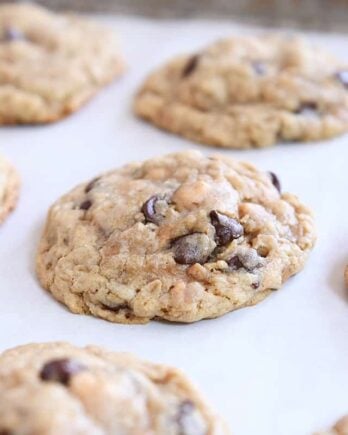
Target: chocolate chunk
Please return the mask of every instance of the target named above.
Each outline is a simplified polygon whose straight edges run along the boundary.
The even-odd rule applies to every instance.
[[[45,364],[42,369],[40,373],[40,378],[44,381],[52,381],[60,383],[64,385],[68,385],[71,378],[74,375],[85,369],[83,365],[76,361],[66,358],[61,359],[53,360]]]
[[[90,200],[86,200],[80,204],[80,209],[83,210],[87,210],[91,207],[92,203]]]
[[[227,261],[227,263],[232,271],[237,270],[244,267],[242,263],[237,255],[236,255],[232,257]]]
[[[299,107],[295,110],[295,114],[304,115],[309,116],[318,115],[318,107],[316,103],[312,102],[302,102]]]
[[[158,195],[154,195],[149,198],[142,206],[141,210],[145,217],[145,221],[146,223],[150,222],[156,224],[160,223],[159,222],[160,217],[156,212],[156,204],[159,199],[160,199]]]
[[[24,34],[18,29],[14,27],[9,27],[5,28],[2,39],[7,42],[10,42],[24,40],[25,38]]]
[[[281,184],[278,177],[277,178],[276,174],[270,171],[269,170],[269,174],[271,178],[272,183],[276,188],[279,192],[280,194],[281,190]]]
[[[174,257],[175,261],[179,264],[186,264],[205,263],[211,253],[215,247],[215,243],[213,243],[206,234],[198,233],[194,233],[177,238],[173,243]]]
[[[254,290],[255,289],[259,288],[259,284],[260,286],[259,282],[255,282],[251,284],[251,286]]]
[[[341,84],[347,88],[348,88],[348,70],[341,70],[343,71],[338,71],[335,75],[335,77]]]
[[[85,189],[85,193],[87,193],[91,191],[94,187],[97,182],[98,180],[99,182],[100,177],[98,177],[93,179],[86,185]]]
[[[244,229],[242,225],[235,219],[230,217],[215,210],[212,210],[210,213],[211,222],[215,229],[215,240],[219,246],[223,246],[240,237],[244,234]]]
[[[261,76],[266,74],[267,70],[265,63],[264,63],[261,61],[253,61],[252,63],[252,67],[256,74]]]
[[[193,72],[196,68],[198,64],[199,60],[199,55],[194,55],[188,60],[182,72],[182,77],[186,77],[192,74]]]

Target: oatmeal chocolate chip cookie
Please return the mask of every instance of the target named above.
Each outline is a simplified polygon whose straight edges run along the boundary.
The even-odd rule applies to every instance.
[[[301,269],[315,241],[314,225],[310,211],[293,195],[279,192],[280,184],[276,175],[257,170],[253,165],[222,156],[206,157],[194,150],[165,156],[138,163],[132,163],[80,185],[61,198],[51,207],[37,257],[37,273],[42,285],[75,313],[88,313],[114,322],[131,323],[144,323],[154,318],[172,321],[188,322],[217,317],[235,309],[255,304],[280,287],[291,276]]]
[[[139,116],[166,130],[208,145],[231,148],[267,147],[277,142],[321,140],[341,134],[348,129],[348,65],[344,66],[330,56],[296,37],[280,35],[269,35],[265,36],[235,37],[220,41],[193,55],[180,56],[150,75],[135,98],[135,112]]]
[[[19,176],[17,172],[11,164],[6,160],[0,156],[0,223],[2,222],[16,205],[18,197],[19,191],[19,184],[20,186]]]
[[[36,5],[23,3],[0,5],[0,124],[44,123],[57,120],[76,110],[103,86],[122,72],[123,64],[112,32],[86,20],[72,15],[63,15],[52,13]]]
[[[333,428],[327,431],[321,432],[316,433],[315,435],[348,435],[348,416],[345,416],[337,422]]]
[[[227,435],[229,432],[218,417],[214,414],[185,376],[176,369],[143,361],[131,355],[107,351],[93,346],[78,348],[66,343],[27,344],[7,351],[0,355],[0,434],[31,434],[112,435],[116,434],[131,435],[139,434],[158,435]]]

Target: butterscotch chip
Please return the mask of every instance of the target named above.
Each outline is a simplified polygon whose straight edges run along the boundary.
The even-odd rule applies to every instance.
[[[111,31],[87,20],[73,15],[54,13],[30,3],[19,2],[0,5],[0,124],[34,124],[55,121],[76,110],[96,93],[100,88],[120,74],[124,68],[115,37]]]
[[[154,72],[147,78],[135,98],[134,109],[137,115],[161,128],[204,144],[230,148],[252,148],[267,147],[278,142],[322,140],[339,135],[348,130],[348,67],[321,50],[300,38],[280,35],[236,37],[215,42],[194,55],[179,56]]]

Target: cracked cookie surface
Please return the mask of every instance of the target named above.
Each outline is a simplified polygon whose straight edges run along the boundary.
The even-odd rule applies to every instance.
[[[182,322],[191,322],[206,318],[218,317],[232,310],[257,303],[274,290],[279,289],[286,280],[301,269],[315,241],[314,223],[310,212],[293,194],[280,193],[280,182],[276,175],[257,170],[253,165],[222,156],[206,157],[195,151],[187,151],[127,165],[80,185],[57,201],[50,209],[37,256],[37,274],[42,285],[75,313],[88,313],[114,322],[131,323],[144,323],[154,318]]]
[[[118,47],[112,32],[85,19],[71,15],[55,14],[33,4],[18,3],[0,5],[0,124],[30,124],[51,122],[59,119],[76,110],[89,99],[103,86],[122,72],[123,66]]]
[[[157,435],[227,435],[229,432],[184,375],[176,369],[143,361],[131,355],[107,351],[94,346],[79,348],[65,343],[26,344],[0,354],[0,434],[45,435],[63,434],[80,435],[110,435],[115,434],[134,435],[138,434]]]
[[[3,222],[10,212],[15,208],[18,198],[20,185],[20,181],[19,176],[17,172],[11,164],[0,155],[0,223]]]
[[[136,114],[159,127],[198,142],[219,147],[236,148],[266,147],[278,142],[321,140],[341,134],[348,130],[348,68],[329,55],[299,38],[281,35],[234,37],[216,42],[196,54],[179,56],[150,75],[141,88],[135,99],[134,109]]]

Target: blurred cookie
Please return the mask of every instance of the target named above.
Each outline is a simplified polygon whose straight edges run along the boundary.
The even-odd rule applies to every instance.
[[[299,38],[279,35],[236,37],[219,41],[192,55],[179,56],[149,76],[135,98],[135,113],[161,128],[208,145],[231,148],[267,147],[277,142],[292,141],[307,141],[325,139],[341,134],[348,130],[348,65],[344,66],[324,52]]]
[[[348,416],[345,416],[337,422],[333,428],[327,431],[321,432],[316,433],[315,435],[348,435]]]
[[[123,63],[112,32],[83,18],[70,15],[52,13],[39,6],[29,3],[12,3],[0,5],[0,124],[31,124],[55,121],[76,110],[89,99],[104,85],[120,74],[123,69]]]
[[[173,321],[188,322],[217,317],[235,309],[255,304],[280,287],[292,275],[301,270],[315,240],[314,224],[311,213],[294,195],[280,192],[280,183],[275,174],[258,170],[253,165],[222,156],[206,157],[196,151],[172,154],[138,163],[133,163],[102,175],[78,186],[60,199],[51,207],[37,257],[37,273],[42,285],[74,312],[90,314],[115,322],[130,323],[143,323],[155,318]]]
[[[137,434],[166,435],[226,435],[230,432],[224,427],[186,377],[176,369],[143,361],[134,356],[108,351],[92,346],[78,348],[66,343],[47,343],[21,346],[7,351],[0,355],[0,434],[38,434],[42,435],[55,434],[88,435],[116,434],[133,435]]]
[[[16,205],[18,197],[19,192],[19,188],[20,182],[18,173],[10,163],[2,157],[0,155],[0,223],[2,222]]]

